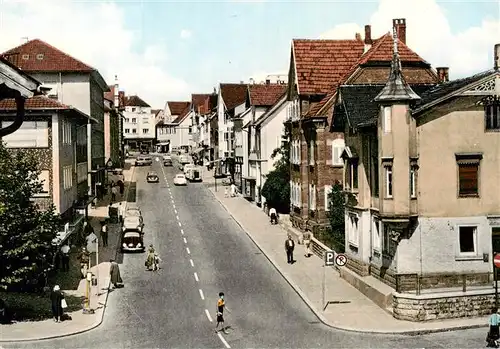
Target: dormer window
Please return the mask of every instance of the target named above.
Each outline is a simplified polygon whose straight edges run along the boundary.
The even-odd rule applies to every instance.
[[[37,54],[36,59],[39,60],[43,60],[44,56],[43,54]]]
[[[500,131],[500,101],[496,97],[491,97],[486,100],[484,104],[485,112],[485,130],[491,130]]]
[[[29,54],[23,54],[22,57],[23,60],[29,60],[30,56]]]

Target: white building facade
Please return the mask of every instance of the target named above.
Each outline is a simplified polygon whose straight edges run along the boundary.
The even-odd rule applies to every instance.
[[[156,124],[156,116],[152,111],[151,106],[145,102],[138,96],[131,96],[126,98],[125,104],[123,128],[124,141],[127,151],[134,151],[149,152],[153,150],[156,136],[155,130]]]

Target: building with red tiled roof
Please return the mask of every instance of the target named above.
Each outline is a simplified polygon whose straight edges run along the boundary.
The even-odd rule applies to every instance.
[[[339,158],[344,142],[344,130],[336,128],[333,121],[335,100],[338,88],[342,84],[372,84],[388,81],[393,53],[393,41],[391,35],[387,34],[375,39],[371,38],[371,27],[366,25],[364,41],[358,33],[355,40],[293,40],[288,89],[288,98],[291,102],[289,109],[289,120],[287,124],[290,128],[292,153],[291,164],[291,202],[293,209],[291,219],[301,228],[321,229],[328,224],[326,204],[329,189],[334,183],[343,181],[343,162]],[[413,84],[436,84],[437,76],[428,63],[406,45],[406,24],[404,19],[393,20],[393,25],[396,29],[401,42],[400,46],[403,77]]]
[[[192,107],[190,101],[167,101],[164,111],[163,119],[156,126],[156,137],[158,144],[158,150],[161,152],[170,152],[174,149],[184,148],[188,152],[192,146],[192,122],[189,116],[191,115]]]
[[[285,94],[286,90],[286,85],[282,84],[249,84],[248,87],[248,97],[247,101],[250,105],[254,106],[271,107]]]
[[[124,138],[125,146],[127,151],[139,151],[143,153],[154,151],[154,147],[156,143],[156,125],[158,121],[156,117],[156,112],[153,112],[151,106],[140,97],[136,95],[124,97],[124,109],[123,113],[124,117]]]
[[[90,139],[88,143],[89,151],[92,155],[89,167],[90,176],[88,183],[92,195],[95,195],[95,183],[99,182],[104,183],[105,179],[104,169],[106,160],[105,155],[104,114],[104,93],[109,91],[109,87],[98,70],[42,40],[34,39],[8,50],[0,55],[7,59],[13,64],[39,81],[43,83],[44,87],[50,89],[49,95],[66,105],[71,105],[99,122],[91,125]]]
[[[33,154],[38,161],[41,172],[39,177],[43,184],[42,191],[33,198],[42,209],[47,209],[53,203],[57,211],[64,220],[69,220],[73,211],[73,203],[84,200],[87,186],[88,161],[87,154],[87,131],[86,126],[89,121],[93,123],[98,121],[77,109],[45,96],[36,96],[25,100],[25,116],[22,126],[15,132],[2,138],[3,141],[8,149],[22,149]],[[0,118],[1,126],[5,127],[14,121],[17,109],[15,99],[0,99]]]

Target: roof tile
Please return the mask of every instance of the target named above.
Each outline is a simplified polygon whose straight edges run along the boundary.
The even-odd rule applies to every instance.
[[[191,102],[187,101],[168,101],[167,103],[170,110],[171,115],[176,116],[181,115],[185,110],[190,108]]]
[[[137,95],[133,95],[135,96],[125,97],[125,106],[143,107],[145,108],[152,107]]]
[[[26,99],[25,108],[27,110],[41,110],[48,109],[67,110],[72,109],[71,107],[61,103],[57,100],[49,98],[45,96],[36,96],[31,98]],[[8,111],[17,110],[15,99],[11,98],[0,100],[0,111]]]
[[[26,72],[91,72],[96,69],[69,55],[49,44],[39,39],[34,39],[7,51],[1,55],[5,57],[19,68]]]
[[[286,90],[286,85],[282,84],[253,84],[248,86],[248,88],[250,99],[250,104],[254,106],[273,106],[284,94]]]
[[[227,110],[233,109],[239,105],[245,103],[247,94],[247,84],[241,84],[221,83],[220,88],[223,100]]]

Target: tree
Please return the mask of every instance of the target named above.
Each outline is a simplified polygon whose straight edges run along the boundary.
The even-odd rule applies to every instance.
[[[6,290],[17,289],[26,289],[32,280],[37,280],[43,269],[51,260],[52,240],[56,236],[60,223],[59,217],[56,213],[53,204],[45,211],[40,210],[32,197],[42,192],[43,184],[39,179],[40,172],[36,159],[25,151],[8,151],[0,140],[0,266],[0,288]]]
[[[332,189],[328,195],[328,200],[329,210],[327,213],[330,223],[330,228],[329,233],[331,239],[336,246],[335,247],[342,253],[345,245],[345,201],[345,197],[342,184],[337,182],[337,183],[333,185]]]
[[[282,142],[281,147],[275,149],[270,157],[277,160],[274,163],[274,170],[269,172],[261,192],[265,199],[269,207],[274,207],[279,212],[284,213],[288,213],[290,208],[290,159],[289,154],[290,150],[289,131],[286,127],[282,136]]]

